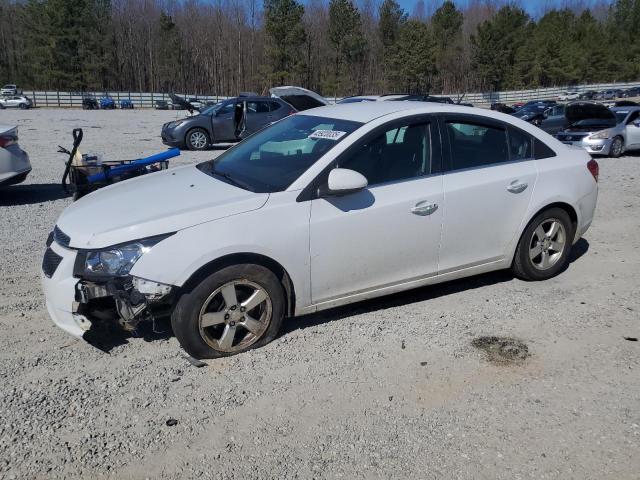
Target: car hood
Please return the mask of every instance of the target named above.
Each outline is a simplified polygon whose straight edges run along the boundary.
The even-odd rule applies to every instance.
[[[569,123],[574,123],[581,120],[590,119],[615,120],[615,115],[605,106],[599,103],[587,102],[576,102],[574,103],[568,104],[565,110],[565,116]]]
[[[134,240],[176,231],[199,224],[261,208],[267,201],[269,194],[250,192],[211,177],[192,165],[150,174],[121,182],[94,192],[65,208],[56,225],[71,239],[69,245],[74,248],[101,248]]]

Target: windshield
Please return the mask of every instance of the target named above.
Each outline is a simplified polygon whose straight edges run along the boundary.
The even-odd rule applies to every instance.
[[[616,123],[622,123],[628,115],[629,113],[629,111],[616,111],[614,112],[616,119]]]
[[[227,104],[231,102],[228,101],[223,101],[225,102],[220,102],[216,104],[207,107],[200,112],[201,114],[206,115],[211,114],[215,112]]]
[[[298,115],[288,117],[249,137],[216,159],[202,163],[197,166],[201,171],[245,189],[255,192],[264,193],[283,191],[322,156],[362,124],[357,122],[312,116]]]

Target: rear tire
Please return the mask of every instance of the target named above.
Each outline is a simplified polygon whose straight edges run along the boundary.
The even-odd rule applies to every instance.
[[[285,296],[283,288],[275,274],[263,266],[251,264],[242,264],[226,267],[210,275],[189,292],[181,296],[176,305],[171,317],[173,331],[183,349],[195,358],[215,358],[232,355],[265,345],[273,340],[280,329],[285,313]]]
[[[624,150],[624,142],[622,138],[623,137],[617,136],[612,140],[611,148],[610,146],[609,156],[613,158],[618,158],[623,154]]]
[[[185,140],[186,145],[189,150],[200,151],[207,149],[210,143],[210,139],[208,134],[205,129],[199,128],[195,128],[188,131]]]
[[[561,208],[554,207],[539,213],[529,224],[524,231],[520,239],[513,259],[512,268],[513,273],[517,278],[528,281],[539,281],[551,278],[565,269],[568,261],[575,233],[573,224],[567,212]]]

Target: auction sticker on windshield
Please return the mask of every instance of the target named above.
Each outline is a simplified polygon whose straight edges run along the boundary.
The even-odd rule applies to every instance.
[[[347,133],[343,131],[327,130],[316,130],[307,137],[313,139],[325,139],[337,141]]]

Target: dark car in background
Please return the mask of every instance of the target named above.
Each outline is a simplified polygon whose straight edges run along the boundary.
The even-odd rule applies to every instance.
[[[85,110],[90,110],[97,109],[99,108],[99,104],[96,98],[92,95],[85,95],[82,99],[82,108]]]
[[[170,146],[195,150],[203,150],[216,143],[237,141],[293,113],[321,106],[328,105],[328,101],[317,93],[297,86],[283,86],[270,89],[271,97],[257,96],[250,92],[244,93],[237,97],[225,100],[214,105],[203,109],[195,115],[164,124],[161,133],[163,143]],[[189,102],[174,94],[170,94],[175,108],[178,104],[192,112],[198,110]]]
[[[628,89],[623,91],[620,95],[621,98],[627,98],[640,97],[640,86],[638,87],[632,87]]]
[[[120,108],[123,109],[134,109],[134,105],[132,101],[129,99],[124,99],[120,101]]]
[[[557,104],[557,102],[553,100],[538,100],[536,101],[530,101],[526,103],[520,108],[515,111],[512,115],[535,125],[540,125],[540,124],[544,118],[544,112],[551,107]]]
[[[204,109],[198,114],[163,124],[161,134],[163,143],[172,147],[187,148],[191,150],[204,150],[212,144],[222,142],[233,142],[291,114],[297,111],[286,102],[278,98],[258,96],[260,97],[237,97],[226,100]]]

